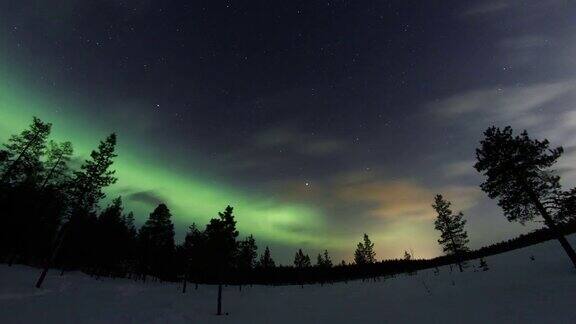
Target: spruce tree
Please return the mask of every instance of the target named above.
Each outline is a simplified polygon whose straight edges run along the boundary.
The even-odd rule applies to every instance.
[[[318,254],[317,258],[317,262],[316,266],[320,267],[321,268],[331,268],[333,265],[332,261],[329,255],[327,250],[325,250],[322,254]]]
[[[252,270],[256,264],[257,252],[257,246],[254,238],[251,234],[248,237],[239,243],[238,264],[238,268],[244,271]]]
[[[127,272],[134,272],[137,267],[138,238],[138,232],[135,225],[135,220],[133,212],[128,212],[130,213],[122,215],[123,232],[124,230],[123,239],[124,243],[121,244],[120,248],[122,251],[125,268],[124,270]]]
[[[263,254],[262,254],[258,263],[258,266],[262,268],[267,269],[274,268],[275,266],[275,261],[271,258],[271,253],[268,246],[267,245]]]
[[[218,213],[218,218],[211,219],[205,230],[207,249],[207,258],[208,264],[213,270],[222,274],[231,268],[238,249],[238,244],[236,239],[240,233],[236,230],[236,221],[234,220],[233,207],[227,206],[224,211]]]
[[[463,213],[454,214],[450,208],[451,203],[438,194],[435,198],[434,204],[432,206],[438,215],[435,221],[435,229],[441,232],[441,237],[437,242],[443,247],[443,251],[456,257],[460,271],[463,271],[461,257],[468,250],[467,245],[469,241],[467,233],[464,228],[466,222],[463,218]]]
[[[374,245],[369,238],[369,236],[365,233],[363,237],[363,242],[358,243],[357,248],[354,254],[354,260],[357,265],[361,265],[372,264],[376,262],[374,249]]]
[[[141,228],[139,234],[139,240],[143,255],[144,269],[144,276],[148,273],[162,279],[171,279],[173,276],[172,270],[175,247],[174,238],[175,234],[170,211],[165,204],[159,204],[149,216],[149,218]]]
[[[121,265],[125,256],[124,252],[126,241],[125,236],[127,232],[122,216],[123,209],[121,197],[117,197],[112,202],[99,216],[97,224],[98,225],[97,234],[96,255],[98,267],[98,275],[111,275],[109,274],[117,275],[122,273]]]
[[[204,257],[205,253],[205,240],[206,240],[204,232],[199,230],[194,222],[189,228],[182,246],[184,261],[184,281],[189,280],[194,280],[196,283],[196,287],[201,272],[205,267],[205,261]]]
[[[311,261],[309,256],[303,253],[303,252],[300,248],[295,255],[294,261],[294,265],[295,267],[300,269],[305,268],[307,268],[311,266]]]
[[[492,127],[488,128],[484,133],[485,138],[481,141],[480,146],[476,151],[477,162],[474,166],[477,171],[483,174],[486,178],[480,187],[493,199],[498,199],[498,204],[503,210],[506,217],[509,221],[517,221],[521,223],[532,220],[538,215],[542,217],[549,228],[562,246],[576,268],[576,253],[558,228],[551,213],[551,207],[561,191],[560,178],[552,167],[563,153],[562,147],[550,148],[550,143],[546,140],[531,139],[526,131],[514,137],[512,128],[508,126],[503,129]]]
[[[207,262],[210,268],[216,273],[219,284],[218,291],[217,314],[221,316],[222,283],[224,279],[224,275],[231,267],[237,252],[238,246],[236,239],[239,233],[236,229],[236,222],[233,215],[233,207],[227,206],[224,212],[218,212],[218,218],[211,219],[205,230],[206,237],[207,255]]]

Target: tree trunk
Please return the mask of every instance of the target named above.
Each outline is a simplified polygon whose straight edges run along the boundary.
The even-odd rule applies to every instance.
[[[575,267],[576,267],[576,253],[572,247],[564,236],[558,228],[554,222],[552,218],[547,211],[540,201],[538,197],[534,192],[534,191],[529,188],[527,190],[534,204],[544,219],[546,224],[560,243],[563,248]]]
[[[187,281],[185,277],[183,281],[183,286],[182,293],[186,293],[187,283]]]
[[[221,309],[222,295],[222,285],[221,282],[218,286],[218,290],[217,307],[217,315],[222,315]]]
[[[46,261],[44,265],[43,270],[35,285],[36,288],[41,288],[42,285],[44,281],[48,271],[50,267],[53,263],[57,256],[59,252],[65,237],[68,226],[67,227],[68,223],[67,223],[62,226],[62,227],[60,231],[59,236],[57,239],[57,243],[50,256]],[[62,274],[63,272],[65,270],[62,270]]]

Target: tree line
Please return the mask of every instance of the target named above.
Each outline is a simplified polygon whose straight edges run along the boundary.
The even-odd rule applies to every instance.
[[[233,207],[228,206],[203,226],[191,224],[182,243],[176,244],[171,212],[166,204],[159,204],[140,228],[136,227],[134,214],[124,210],[121,197],[114,198],[108,206],[98,208],[105,195],[105,189],[118,180],[112,166],[116,155],[116,134],[109,134],[75,171],[71,166],[73,147],[70,142],[56,142],[50,139],[52,125],[35,117],[29,127],[20,133],[11,136],[0,152],[0,220],[0,256],[10,265],[16,262],[43,268],[36,285],[41,286],[48,270],[55,267],[63,271],[79,269],[93,276],[127,277],[139,280],[183,281],[182,290],[186,291],[188,283],[216,283],[242,286],[248,284],[292,284],[323,283],[364,278],[372,278],[447,264],[456,264],[462,272],[466,261],[474,257],[500,252],[515,244],[511,243],[494,249],[470,251],[463,213],[451,211],[451,203],[440,194],[435,196],[432,206],[437,215],[434,226],[440,233],[439,242],[447,256],[426,260],[417,260],[407,251],[403,259],[377,262],[374,244],[366,233],[357,245],[352,263],[334,263],[327,250],[317,255],[315,264],[300,248],[295,254],[292,266],[277,265],[268,246],[259,256],[255,238],[251,235],[241,237],[236,225]],[[531,139],[525,131],[516,136],[510,127],[501,128],[491,127],[486,131],[477,151],[475,169],[486,177],[480,188],[499,204],[508,220],[524,223],[540,216],[547,227],[537,239],[554,238],[558,240],[576,267],[576,255],[563,234],[575,231],[576,189],[565,191],[560,185],[560,176],[552,168],[563,152],[561,147],[551,149],[548,141]]]

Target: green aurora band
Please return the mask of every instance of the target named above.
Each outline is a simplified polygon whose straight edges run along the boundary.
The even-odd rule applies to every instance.
[[[188,170],[163,169],[164,162],[151,160],[132,146],[126,144],[130,136],[119,132],[118,156],[113,166],[119,181],[107,190],[108,198],[129,193],[151,191],[158,192],[164,197],[170,197],[165,201],[172,210],[178,233],[182,234],[185,228],[194,221],[201,226],[214,216],[228,204],[235,207],[239,229],[242,235],[254,234],[257,238],[281,244],[306,244],[312,247],[323,248],[343,248],[345,243],[324,237],[302,232],[281,230],[280,228],[303,227],[314,229],[324,229],[324,218],[321,212],[309,206],[275,201],[265,197],[243,193],[222,183],[216,183],[193,174]],[[0,70],[0,136],[3,143],[11,134],[18,133],[30,123],[32,116],[37,116],[43,120],[53,124],[52,139],[59,141],[69,140],[73,143],[76,156],[85,158],[97,145],[99,140],[115,130],[90,122],[81,116],[62,113],[67,105],[77,105],[83,103],[63,102],[61,98],[49,98],[31,94],[40,93],[24,85],[4,65]],[[153,207],[149,203],[124,200],[126,210],[133,210],[141,223]]]
[[[56,87],[46,88],[45,79],[39,82],[35,72],[15,70],[14,66],[23,67],[14,61],[14,57],[4,56],[0,52],[0,143],[5,143],[11,134],[18,133],[28,126],[34,115],[53,124],[51,140],[73,142],[76,157],[84,160],[103,138],[112,132],[117,132],[119,140],[114,168],[119,181],[107,190],[107,199],[99,204],[104,208],[112,197],[123,196],[125,211],[133,211],[139,224],[143,223],[155,206],[151,203],[126,198],[133,193],[152,192],[157,193],[172,211],[178,240],[182,239],[188,226],[194,222],[202,227],[228,204],[234,207],[241,236],[254,235],[261,249],[266,243],[283,249],[274,253],[281,263],[290,262],[294,249],[303,248],[311,255],[327,248],[336,259],[352,259],[352,251],[361,236],[359,230],[333,229],[325,211],[317,206],[274,198],[242,188],[233,187],[225,182],[203,174],[204,168],[185,167],[181,155],[166,148],[157,148],[142,141],[137,130],[124,131],[121,127],[107,124],[123,125],[113,116],[94,116],[76,107],[89,107],[85,98],[66,92]],[[378,258],[399,256],[407,244],[417,250],[420,257],[431,257],[439,254],[439,249],[432,238],[436,236],[430,221],[400,220],[386,224],[386,228],[366,228],[376,245]],[[134,121],[132,127],[137,127],[138,121]]]

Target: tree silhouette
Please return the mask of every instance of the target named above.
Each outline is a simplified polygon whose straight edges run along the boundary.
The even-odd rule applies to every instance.
[[[248,237],[239,243],[238,260],[238,268],[243,271],[248,271],[255,267],[256,263],[257,253],[257,246],[254,238],[251,234]]]
[[[264,252],[261,256],[258,262],[258,266],[262,268],[267,269],[274,268],[275,266],[275,261],[271,258],[271,253],[268,246],[267,245]]]
[[[30,195],[36,195],[36,199],[32,200],[29,205],[29,212],[25,213],[26,217],[20,217],[21,221],[13,224],[10,226],[14,235],[20,235],[15,240],[16,242],[9,256],[8,263],[10,267],[18,256],[27,245],[34,244],[30,238],[31,237],[51,236],[46,231],[52,232],[60,220],[60,217],[63,207],[61,203],[65,198],[61,192],[65,187],[68,182],[69,170],[68,164],[73,153],[72,143],[68,142],[58,143],[50,140],[48,149],[46,152],[47,157],[42,167],[38,166],[36,171],[43,170],[43,176],[38,175],[37,181],[29,184],[36,193],[31,192],[23,199],[31,199]],[[47,212],[46,207],[50,205],[56,207],[53,213]],[[40,215],[40,209],[44,209],[43,216]],[[41,180],[39,187],[35,184]]]
[[[71,142],[67,142],[57,143],[50,140],[46,164],[47,173],[44,178],[41,188],[51,184],[55,185],[64,183],[69,181],[69,167],[68,165],[71,159],[73,152],[73,148]]]
[[[187,280],[193,279],[196,283],[196,289],[200,273],[202,271],[204,263],[205,236],[204,232],[199,230],[194,222],[189,228],[182,246],[184,261],[184,286],[183,290],[185,293],[185,285]]]
[[[354,260],[357,265],[361,265],[372,264],[376,262],[374,248],[374,242],[373,244],[366,233],[363,237],[363,242],[358,243],[357,248],[354,254]]]
[[[300,248],[295,255],[294,262],[293,262],[295,267],[299,269],[307,268],[311,266],[311,261],[309,256],[303,253],[303,252]]]
[[[98,149],[91,152],[90,159],[85,161],[85,163],[81,166],[81,170],[74,172],[70,194],[73,203],[77,209],[87,212],[93,211],[96,203],[105,197],[103,189],[115,183],[117,179],[114,175],[116,171],[110,169],[113,163],[113,159],[117,156],[115,153],[115,148],[117,140],[116,135],[113,133],[104,140],[100,142]]]
[[[300,283],[300,284],[303,289],[303,276],[304,270],[310,267],[311,267],[311,262],[310,258],[306,253],[305,255],[301,249],[300,249],[296,252],[293,263],[295,268],[298,270],[298,276]]]
[[[170,279],[174,275],[171,271],[173,264],[173,258],[175,250],[174,235],[174,226],[171,220],[171,212],[165,204],[159,204],[151,214],[146,222],[141,228],[139,234],[140,248],[142,249],[144,268],[144,276],[151,274],[162,279]]]
[[[113,133],[100,143],[98,149],[91,152],[90,159],[86,160],[79,171],[75,171],[67,192],[69,205],[69,220],[62,225],[57,236],[55,246],[44,264],[44,268],[35,286],[40,289],[50,266],[59,254],[61,248],[68,251],[68,256],[73,255],[78,258],[89,258],[90,254],[85,252],[90,250],[88,245],[93,243],[94,239],[93,235],[96,218],[94,211],[97,202],[105,196],[103,189],[117,181],[114,175],[115,171],[110,169],[115,157],[116,135]],[[56,160],[53,165],[58,169],[60,163]]]
[[[210,268],[217,273],[219,285],[218,290],[217,314],[221,315],[222,282],[224,279],[224,273],[231,269],[238,246],[236,240],[239,233],[236,229],[236,222],[233,215],[233,207],[227,206],[224,212],[218,212],[218,218],[211,219],[205,230],[206,238],[206,243],[207,261]]]
[[[317,259],[317,263],[316,265],[321,268],[331,268],[333,265],[332,261],[329,255],[327,250],[325,250],[322,254],[318,254]]]
[[[8,182],[33,181],[43,170],[43,165],[40,159],[45,153],[47,139],[51,131],[52,124],[43,122],[38,117],[33,117],[33,121],[29,128],[23,131],[18,135],[12,135],[9,140],[9,143],[4,145],[5,149],[3,154],[5,162],[3,164],[2,176],[0,179],[0,185]]]
[[[443,251],[455,256],[458,260],[458,264],[460,272],[463,271],[461,258],[462,254],[468,251],[467,245],[469,241],[467,233],[464,228],[466,222],[463,218],[463,213],[453,214],[452,210],[450,209],[451,203],[444,199],[442,195],[438,194],[435,198],[434,204],[432,206],[437,213],[437,217],[435,221],[435,229],[441,232],[441,238],[437,241],[443,247]]]
[[[118,275],[123,271],[122,267],[122,261],[126,259],[127,247],[129,231],[123,218],[122,214],[123,210],[121,197],[117,197],[112,202],[98,217],[97,227],[97,235],[96,256],[98,263],[98,275],[107,274]]]
[[[576,219],[576,188],[572,188],[572,189],[568,191],[562,192],[556,197],[554,202],[551,208],[553,209],[553,217],[556,222],[563,223],[567,223],[575,219]]]
[[[526,131],[514,137],[512,128],[508,126],[503,129],[492,127],[488,128],[484,133],[485,138],[481,141],[480,146],[476,151],[477,162],[474,167],[487,178],[481,185],[482,190],[486,192],[491,199],[498,199],[498,203],[509,221],[518,221],[522,223],[531,220],[539,214],[543,217],[546,224],[554,234],[559,241],[576,268],[576,253],[557,227],[549,211],[549,204],[554,202],[561,192],[559,177],[551,168],[564,151],[561,147],[550,149],[548,140],[540,141],[529,137]]]

